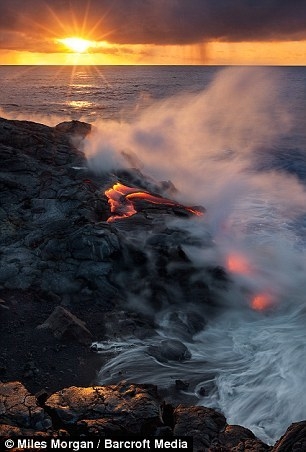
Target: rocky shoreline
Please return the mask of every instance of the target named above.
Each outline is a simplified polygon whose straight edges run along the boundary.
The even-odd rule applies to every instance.
[[[196,246],[195,238],[177,228],[167,226],[166,217],[189,217],[181,205],[158,205],[137,201],[137,215],[116,223],[106,221],[110,214],[110,209],[104,192],[117,182],[147,190],[157,196],[170,197],[174,189],[170,182],[156,182],[146,178],[136,167],[97,174],[89,170],[82,149],[82,142],[91,131],[91,125],[74,121],[51,127],[26,121],[0,119],[0,154],[2,163],[0,173],[0,313],[1,322],[0,361],[0,435],[71,435],[88,434],[105,435],[134,434],[167,436],[191,434],[194,438],[194,450],[221,451],[272,451],[306,450],[306,429],[304,421],[293,425],[273,449],[254,437],[252,432],[242,427],[228,425],[221,414],[208,408],[178,405],[170,401],[153,386],[124,383],[106,386],[95,385],[98,371],[106,360],[89,345],[93,342],[130,337],[150,337],[155,331],[154,311],[165,305],[173,305],[181,298],[196,300],[195,304],[190,303],[184,334],[191,336],[205,325],[206,320],[218,307],[216,294],[221,286],[228,284],[226,273],[219,267],[196,268],[183,251],[182,244]],[[189,356],[182,344],[168,341],[160,348],[148,350],[156,359],[184,360]],[[127,308],[131,297],[141,297],[147,308],[144,312]],[[177,392],[183,389],[184,382],[177,382]],[[169,279],[176,288],[175,295],[169,285]]]
[[[255,437],[251,431],[241,426],[227,424],[223,415],[210,408],[180,405],[173,406],[161,401],[155,385],[134,385],[123,382],[118,385],[84,387],[71,387],[63,389],[49,396],[44,391],[34,397],[20,382],[0,383],[0,434],[1,438],[28,437],[56,437],[64,439],[71,437],[79,437],[84,439],[88,436],[120,438],[138,436],[145,438],[154,437],[170,438],[192,436],[194,451],[226,452],[230,451],[275,452],[304,451],[306,444],[306,421],[293,424],[274,447],[270,447]]]

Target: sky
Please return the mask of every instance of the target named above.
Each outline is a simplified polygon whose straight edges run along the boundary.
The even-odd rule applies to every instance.
[[[292,65],[306,65],[306,0],[0,0],[0,64],[199,64],[217,65],[221,64]],[[66,38],[81,38],[87,41],[70,41]]]

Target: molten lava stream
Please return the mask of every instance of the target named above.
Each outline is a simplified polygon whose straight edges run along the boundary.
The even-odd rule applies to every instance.
[[[275,304],[275,300],[270,294],[266,293],[262,293],[254,296],[251,302],[251,305],[252,309],[259,311],[263,311],[267,309],[272,308]]]
[[[149,203],[167,206],[180,208],[198,216],[202,216],[203,212],[194,208],[185,206],[169,199],[154,195],[144,191],[141,191],[137,188],[126,186],[118,182],[111,188],[105,191],[105,195],[107,196],[111,211],[114,215],[108,218],[108,222],[114,221],[118,219],[129,217],[137,213],[135,206],[133,201],[141,200]]]
[[[247,275],[251,273],[251,267],[249,263],[245,257],[241,255],[237,254],[230,254],[227,258],[226,265],[227,269],[232,273],[236,273],[244,275]]]
[[[252,267],[249,261],[242,255],[237,253],[228,255],[226,262],[226,267],[229,272],[244,276],[244,275],[249,276],[255,275],[255,271]],[[272,307],[275,305],[275,298],[268,292],[262,292],[264,293],[259,293],[253,296],[250,304],[251,308],[257,311],[263,311]]]
[[[108,204],[110,205],[110,209],[111,213],[115,214],[119,214],[109,217],[107,221],[110,222],[122,218],[129,217],[137,213],[134,207],[132,202],[127,199],[126,196],[132,189],[118,183],[111,188],[105,191],[105,195],[107,196],[108,200]]]

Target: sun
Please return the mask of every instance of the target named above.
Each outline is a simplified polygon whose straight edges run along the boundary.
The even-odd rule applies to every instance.
[[[88,49],[96,46],[96,42],[77,37],[67,37],[69,38],[57,39],[57,43],[58,42],[62,44],[69,49],[75,53],[84,53],[88,51]]]

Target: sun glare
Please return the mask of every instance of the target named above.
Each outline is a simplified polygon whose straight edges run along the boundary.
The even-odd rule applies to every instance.
[[[89,48],[94,47],[95,47],[95,43],[96,42],[77,37],[68,37],[70,38],[58,39],[56,41],[62,44],[69,49],[75,53],[85,53]]]

